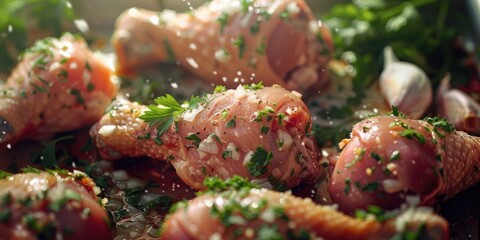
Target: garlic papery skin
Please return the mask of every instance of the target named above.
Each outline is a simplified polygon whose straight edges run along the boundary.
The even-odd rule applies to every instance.
[[[411,63],[399,61],[393,53],[393,49],[388,45],[384,50],[384,56],[385,60],[384,69],[380,77],[379,84],[381,91],[390,106],[396,106],[402,112],[411,118],[417,119],[421,117],[432,102],[433,92],[430,80],[422,69]]]
[[[450,77],[448,74],[442,81],[438,89],[437,96],[437,113],[441,116],[445,116],[448,121],[458,130],[464,131],[473,135],[480,135],[480,104],[477,102],[470,96],[462,91],[455,89],[450,89]]]

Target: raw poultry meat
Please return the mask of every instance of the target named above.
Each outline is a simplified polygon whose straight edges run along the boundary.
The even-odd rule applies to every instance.
[[[317,147],[313,139],[307,135],[310,129],[311,118],[310,113],[299,94],[280,87],[261,87],[261,89],[253,89],[240,86],[236,89],[227,90],[206,96],[203,103],[181,115],[162,132],[157,131],[157,125],[151,126],[139,117],[148,111],[148,107],[124,100],[117,101],[109,112],[105,114],[97,124],[92,127],[91,134],[104,159],[118,159],[122,157],[146,156],[157,159],[170,161],[176,169],[177,173],[187,184],[196,189],[203,189],[202,180],[208,176],[217,176],[223,179],[238,175],[259,181],[268,182],[275,187],[291,187],[297,185],[302,181],[312,181],[318,178],[323,169],[320,165]]]
[[[413,120],[395,116],[378,116],[366,119],[355,125],[350,139],[341,142],[344,146],[331,174],[330,193],[333,201],[337,203],[342,211],[351,212],[359,208],[365,208],[369,205],[376,205],[386,209],[396,208],[406,201],[416,202],[422,204],[432,204],[438,201],[452,196],[476,184],[480,179],[480,139],[461,131],[457,131],[444,119],[436,117],[423,120]]]
[[[108,217],[95,193],[97,188],[94,183],[88,176],[81,172],[69,173],[61,171],[57,172],[43,172],[35,171],[8,176],[0,180],[0,239],[16,239],[20,240],[41,239],[57,239],[80,240],[84,239],[101,240],[112,238]]]
[[[123,74],[130,74],[134,72],[141,72],[142,68],[156,62],[177,62],[182,66],[211,83],[224,85],[231,88],[241,84],[255,83],[263,81],[265,85],[279,84],[289,89],[303,92],[314,89],[319,90],[328,84],[325,68],[333,53],[333,45],[329,29],[316,19],[306,3],[302,0],[256,0],[252,1],[228,0],[213,0],[190,12],[181,14],[168,10],[159,13],[135,8],[125,11],[117,20],[112,42],[118,58],[118,71]]]
[[[331,206],[325,206],[317,205],[309,199],[298,198],[288,193],[280,193],[265,189],[254,189],[248,190],[243,189],[235,191],[231,190],[217,194],[207,193],[192,200],[184,206],[178,206],[177,210],[167,217],[163,230],[162,239],[202,240],[207,239],[335,239],[396,239],[400,239],[408,233],[421,239],[448,239],[448,223],[442,218],[425,209],[411,209],[395,217],[382,219],[376,219],[372,216],[363,220],[354,218],[341,213]]]
[[[112,80],[113,70],[99,57],[89,50],[84,40],[69,34],[64,34],[60,39],[50,38],[39,40],[31,48],[27,49],[21,60],[8,78],[5,84],[0,86],[0,145],[10,144],[25,139],[36,139],[51,137],[57,133],[72,130],[91,125],[99,119],[108,105],[116,94],[116,86]]]

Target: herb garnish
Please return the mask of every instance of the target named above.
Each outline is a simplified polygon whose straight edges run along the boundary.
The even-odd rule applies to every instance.
[[[393,212],[388,212],[377,206],[371,205],[369,205],[366,210],[361,209],[357,209],[355,212],[355,216],[357,219],[361,219],[363,220],[367,218],[369,216],[374,216],[376,220],[376,221],[381,222],[388,220],[397,216],[397,214]]]
[[[224,12],[217,18],[216,22],[217,21],[220,25],[220,32],[222,33],[224,32],[224,28],[226,25],[228,21],[228,14]]]
[[[149,126],[157,125],[157,135],[158,137],[168,130],[174,121],[177,121],[178,117],[185,112],[197,108],[202,103],[206,102],[206,98],[196,97],[192,96],[186,107],[182,106],[173,96],[167,94],[164,96],[159,97],[154,100],[158,105],[149,105],[148,107],[149,111],[147,111],[142,115],[139,118],[143,120],[149,124]]]
[[[263,147],[260,146],[256,148],[256,149],[252,155],[250,160],[247,164],[247,167],[251,175],[257,177],[262,175],[267,172],[267,167],[268,167],[273,156],[272,152],[270,152],[266,151]]]
[[[237,47],[239,50],[239,54],[238,56],[240,59],[243,58],[244,53],[246,49],[245,37],[243,36],[239,36],[234,42],[233,40],[233,45]]]

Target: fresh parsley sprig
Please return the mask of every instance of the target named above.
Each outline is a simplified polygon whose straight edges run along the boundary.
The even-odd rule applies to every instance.
[[[192,96],[189,102],[184,104],[180,104],[174,97],[169,94],[164,95],[166,96],[160,96],[154,100],[157,105],[149,105],[148,107],[149,111],[147,111],[139,117],[146,122],[151,126],[157,125],[157,135],[159,136],[166,132],[173,122],[178,120],[178,117],[185,112],[197,108],[202,103],[207,102],[205,97]]]

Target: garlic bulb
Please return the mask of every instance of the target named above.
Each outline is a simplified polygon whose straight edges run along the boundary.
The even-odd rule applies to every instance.
[[[389,105],[398,107],[398,109],[409,117],[417,119],[421,117],[432,101],[433,90],[429,79],[423,70],[411,63],[399,61],[393,53],[393,49],[388,45],[384,50],[384,56],[385,60],[384,65],[384,69],[380,77],[380,88]]]
[[[450,123],[458,130],[464,131],[470,134],[476,135],[480,135],[480,104],[471,97],[462,91],[455,89],[450,89],[450,75],[445,76],[440,85],[437,94],[437,113],[442,116],[445,116]]]

